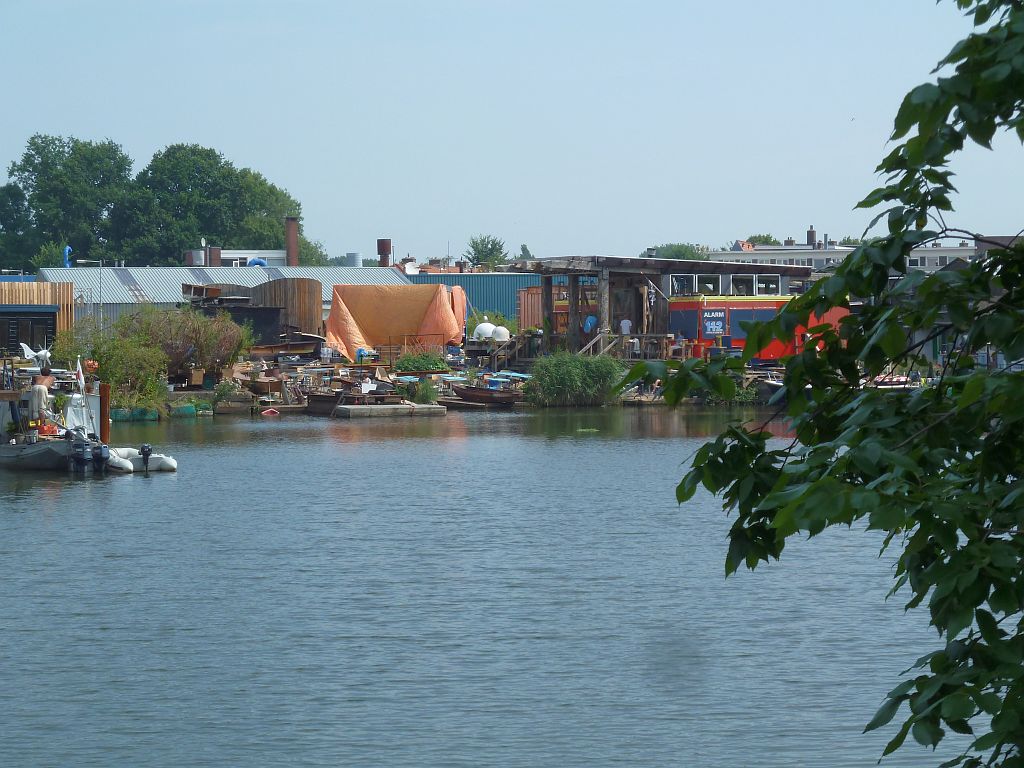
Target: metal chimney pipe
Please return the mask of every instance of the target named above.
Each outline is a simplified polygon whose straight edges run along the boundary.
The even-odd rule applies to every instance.
[[[390,238],[381,238],[377,240],[377,252],[379,259],[379,265],[382,267],[386,267],[390,266],[390,262],[392,251],[392,243]]]

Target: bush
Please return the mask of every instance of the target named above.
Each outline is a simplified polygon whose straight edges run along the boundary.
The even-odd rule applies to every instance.
[[[419,404],[427,404],[436,403],[438,396],[437,388],[431,380],[427,379],[422,379],[414,385],[414,389],[411,398],[412,402]]]
[[[607,355],[585,356],[564,352],[559,352],[537,361],[532,371],[533,377],[526,385],[527,398],[533,404],[544,407],[575,406],[589,406],[602,405],[608,401],[612,390],[624,375],[624,369],[618,360]]]
[[[53,348],[54,359],[73,367],[77,357],[96,359],[99,363],[98,376],[112,386],[112,404],[116,407],[158,407],[166,398],[165,376],[167,372],[175,373],[192,367],[216,370],[230,362],[246,342],[246,331],[223,313],[211,318],[189,309],[160,310],[145,305],[138,313],[120,316],[111,326],[103,328],[92,318],[83,318],[71,330],[59,332]]]
[[[758,389],[756,385],[752,384],[744,387],[741,381],[737,381],[736,391],[732,397],[728,399],[724,399],[717,393],[710,391],[706,394],[704,402],[709,405],[738,404],[749,404],[757,402],[758,394]]]
[[[406,371],[447,371],[448,367],[442,355],[436,352],[422,352],[420,353],[407,353],[400,356],[394,363],[394,369],[399,372]]]

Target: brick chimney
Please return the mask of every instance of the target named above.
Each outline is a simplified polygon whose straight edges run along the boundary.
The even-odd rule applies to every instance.
[[[206,260],[207,266],[214,267],[218,267],[222,266],[221,257],[221,247],[217,246],[207,246],[206,251],[207,251]]]
[[[816,232],[812,224],[807,231],[806,240],[806,245],[807,245],[813,248],[817,242],[816,237]]]
[[[299,266],[299,242],[298,217],[292,216],[285,217],[285,239],[286,261],[287,266],[292,267]]]

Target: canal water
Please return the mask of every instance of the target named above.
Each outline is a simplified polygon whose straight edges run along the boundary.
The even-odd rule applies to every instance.
[[[673,494],[687,456],[724,424],[727,414],[609,409],[552,413],[452,414],[443,419],[348,422],[306,418],[212,420],[141,426],[115,425],[112,444],[148,443],[178,459],[179,473],[110,477],[0,476],[0,764],[19,766],[870,766],[892,732],[860,733],[902,670],[938,643],[924,615],[883,599],[891,582],[891,559],[879,557],[880,536],[855,530],[832,531],[788,547],[781,563],[724,579],[727,520],[718,501],[704,494],[680,509]],[[943,758],[913,744],[883,766],[936,765]]]

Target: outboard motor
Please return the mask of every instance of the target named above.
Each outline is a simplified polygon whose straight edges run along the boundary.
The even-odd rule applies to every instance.
[[[153,452],[152,446],[149,443],[141,445],[140,452],[143,462],[144,470],[148,472],[150,458]]]
[[[91,453],[95,472],[101,472],[106,468],[110,455],[108,446],[104,444],[93,444]]]
[[[91,456],[88,443],[80,440],[74,440],[71,456],[76,471],[84,471],[88,464],[91,460]]]

